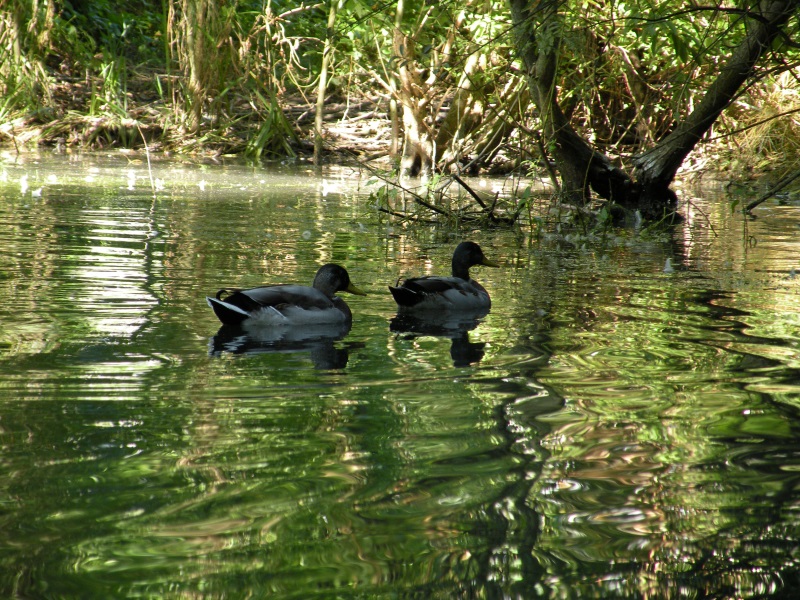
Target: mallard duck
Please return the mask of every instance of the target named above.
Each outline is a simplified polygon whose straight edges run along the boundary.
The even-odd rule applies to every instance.
[[[452,310],[465,311],[475,311],[488,310],[491,305],[491,300],[487,291],[478,283],[470,278],[469,268],[476,265],[495,267],[500,266],[485,257],[479,245],[472,242],[462,242],[455,250],[452,260],[452,277],[423,277],[406,279],[401,286],[389,288],[401,312],[414,312]]]
[[[351,310],[343,300],[335,296],[336,292],[343,291],[358,295],[367,295],[350,281],[349,273],[341,266],[334,264],[326,264],[318,270],[311,287],[296,285],[281,285],[265,286],[242,290],[219,290],[215,298],[207,297],[207,302],[221,322],[226,325],[273,326],[311,325],[333,323],[349,323],[352,319]]]

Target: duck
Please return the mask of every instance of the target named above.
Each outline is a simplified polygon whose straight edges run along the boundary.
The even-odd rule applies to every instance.
[[[455,249],[452,260],[452,277],[432,276],[406,279],[401,286],[388,286],[401,313],[428,313],[436,311],[487,311],[491,306],[490,296],[482,285],[470,278],[469,270],[471,266],[482,265],[492,267],[500,267],[497,263],[486,258],[480,246],[474,242],[466,241],[459,244]]]
[[[264,286],[241,290],[220,289],[214,298],[206,297],[207,302],[221,322],[226,325],[273,327],[305,325],[348,324],[352,322],[352,313],[346,302],[334,294],[341,291],[362,296],[367,294],[353,284],[346,269],[340,265],[328,263],[318,269],[311,287],[288,284]]]

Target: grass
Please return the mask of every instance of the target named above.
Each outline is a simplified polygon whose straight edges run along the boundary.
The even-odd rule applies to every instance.
[[[741,98],[732,108],[731,112],[723,121],[734,133],[729,136],[729,168],[732,173],[740,173],[743,179],[760,178],[765,175],[772,179],[779,179],[800,168],[800,82],[788,71],[771,82],[760,91],[752,90],[750,96]]]

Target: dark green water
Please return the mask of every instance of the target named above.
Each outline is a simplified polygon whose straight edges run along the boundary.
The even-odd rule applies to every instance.
[[[308,169],[158,164],[155,201],[145,163],[87,157],[0,163],[0,598],[794,598],[800,586],[800,287],[792,269],[800,267],[800,208],[770,205],[746,223],[713,194],[697,198],[672,240],[647,239],[626,231],[605,240],[570,241],[509,231],[467,232],[460,237],[427,227],[407,228],[379,219],[353,171],[329,172],[324,181]],[[289,281],[308,284],[320,263],[343,263],[368,297],[346,296],[355,316],[352,330],[341,340],[279,346],[216,337],[219,325],[203,298],[220,288]],[[447,272],[452,249],[462,236],[477,241],[503,268],[473,270],[493,296],[494,308],[475,328],[437,336],[389,330],[395,307],[385,287],[402,275]]]

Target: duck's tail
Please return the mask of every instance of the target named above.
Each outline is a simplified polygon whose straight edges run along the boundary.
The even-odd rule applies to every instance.
[[[206,299],[208,304],[222,323],[228,325],[239,325],[251,315],[248,312],[230,303],[213,298],[207,297]]]
[[[401,307],[413,307],[424,299],[423,295],[413,290],[406,287],[398,287],[388,286],[389,289],[396,303]]]

